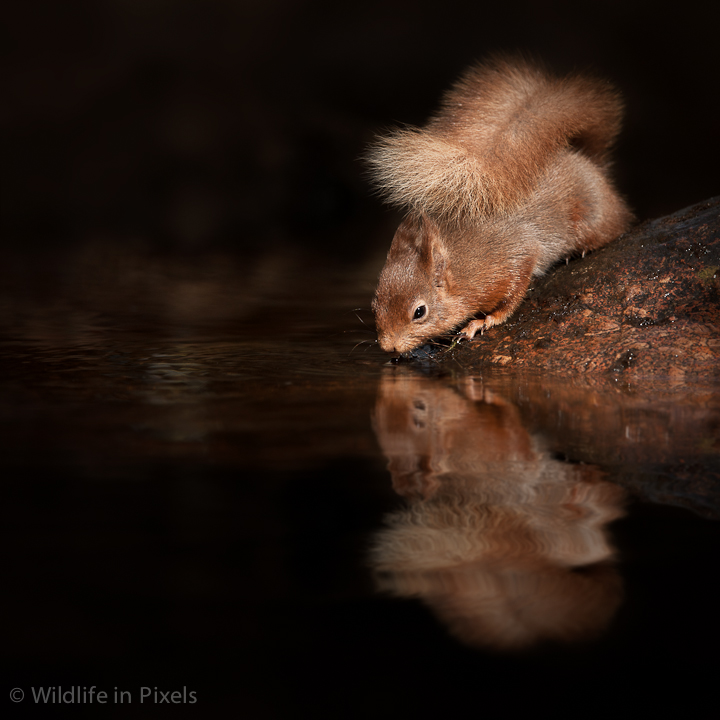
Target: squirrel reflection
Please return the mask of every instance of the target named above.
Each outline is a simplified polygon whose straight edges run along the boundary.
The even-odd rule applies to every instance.
[[[388,376],[382,381],[374,417],[375,432],[388,461],[394,489],[408,501],[407,507],[385,517],[387,527],[376,534],[370,556],[379,589],[401,596],[421,598],[458,639],[468,644],[508,649],[527,647],[540,640],[580,640],[597,634],[607,625],[621,601],[621,579],[610,562],[613,553],[603,526],[622,515],[623,492],[619,487],[601,480],[599,471],[592,466],[567,464],[553,459],[523,427],[517,408],[495,394],[477,387],[471,378],[455,389],[435,380],[412,376]]]

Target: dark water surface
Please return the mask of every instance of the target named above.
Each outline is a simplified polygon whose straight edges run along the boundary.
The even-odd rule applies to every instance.
[[[8,257],[2,271],[0,417],[2,421],[3,528],[5,531],[4,700],[17,716],[322,718],[513,716],[532,710],[563,717],[607,716],[610,713],[682,712],[682,717],[711,717],[717,662],[719,589],[716,581],[720,545],[720,387],[676,377],[626,381],[620,377],[569,379],[497,374],[469,375],[459,365],[439,376],[427,369],[391,366],[364,331],[376,264],[350,270],[285,252],[251,258],[162,255],[142,249],[100,245]],[[109,701],[36,704],[32,689],[96,687]],[[11,688],[22,688],[26,699],[15,705],[6,701]]]

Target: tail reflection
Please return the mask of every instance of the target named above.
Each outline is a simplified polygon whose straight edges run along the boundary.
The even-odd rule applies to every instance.
[[[622,514],[622,489],[601,479],[593,466],[571,465],[553,459],[523,427],[517,407],[467,381],[456,389],[429,378],[392,375],[382,381],[374,417],[375,432],[389,463],[394,489],[408,500],[408,507],[385,517],[387,527],[376,535],[370,555],[379,588],[400,596],[416,596],[426,602],[459,640],[472,645],[521,648],[543,639],[577,640],[599,633],[610,620],[621,601],[621,580],[610,561],[613,552],[603,527]]]

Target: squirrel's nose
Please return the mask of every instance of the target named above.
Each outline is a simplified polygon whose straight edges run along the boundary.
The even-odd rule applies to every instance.
[[[389,338],[385,335],[378,335],[378,342],[382,350],[386,352],[391,353],[397,352],[392,338]]]

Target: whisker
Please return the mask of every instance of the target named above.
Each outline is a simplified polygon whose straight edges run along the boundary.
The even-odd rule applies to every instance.
[[[359,312],[372,312],[364,308],[360,307],[362,308],[357,308],[349,310],[348,310],[346,314],[349,313],[353,313],[358,320],[364,325],[367,326],[367,324],[358,313]]]
[[[355,345],[353,347],[347,355],[351,355],[360,345],[367,344],[367,347],[365,348],[365,352],[372,346],[373,342],[374,341],[366,340],[362,340]]]

